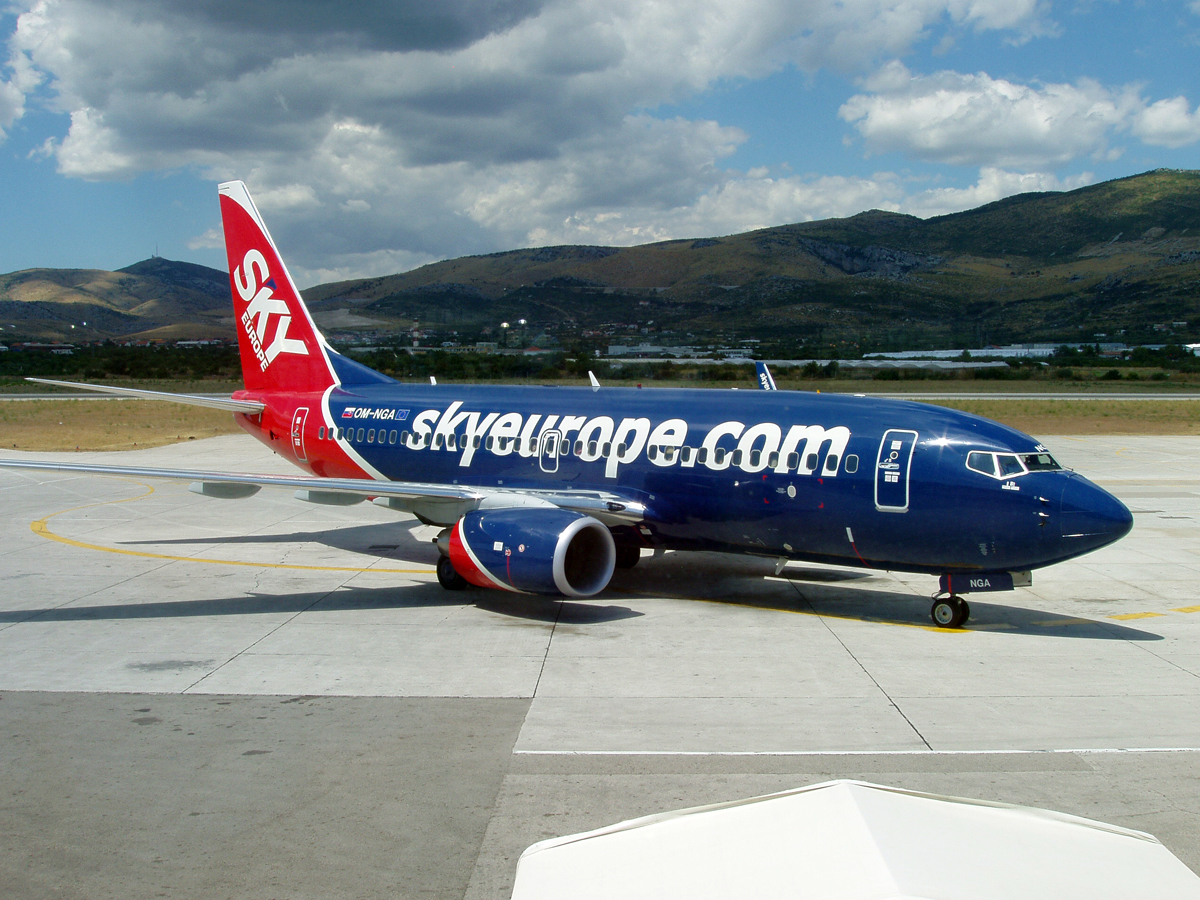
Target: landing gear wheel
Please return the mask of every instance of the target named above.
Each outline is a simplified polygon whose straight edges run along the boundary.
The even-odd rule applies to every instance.
[[[969,608],[964,600],[956,596],[934,600],[931,612],[931,617],[937,626],[943,628],[958,628],[966,619],[969,614]]]
[[[624,545],[618,544],[616,547],[615,566],[619,569],[630,569],[637,565],[640,558],[640,547],[633,545]]]
[[[468,586],[468,582],[454,567],[449,557],[441,556],[437,562],[436,571],[438,580],[442,587],[448,590],[462,590]]]

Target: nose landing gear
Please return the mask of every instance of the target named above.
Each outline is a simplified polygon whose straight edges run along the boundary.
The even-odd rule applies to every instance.
[[[938,627],[951,629],[958,628],[966,623],[970,614],[970,609],[967,601],[956,595],[935,599],[931,611],[931,618]]]

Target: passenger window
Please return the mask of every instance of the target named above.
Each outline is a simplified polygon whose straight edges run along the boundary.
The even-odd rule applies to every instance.
[[[389,443],[394,446],[397,442],[398,436],[397,430],[392,430],[389,434]]]
[[[652,445],[648,448],[647,455],[648,459],[653,460],[657,458],[658,453],[658,449],[657,445]]]
[[[787,456],[787,468],[790,470],[798,469],[799,465],[799,453],[793,452]]]
[[[756,449],[751,451],[749,459],[751,467],[758,467],[761,460],[761,451]]]
[[[826,459],[824,471],[828,473],[836,473],[838,465],[839,459],[836,454],[829,454]]]
[[[697,452],[697,463],[701,464],[705,464],[707,462],[708,452],[707,448],[700,448]]]
[[[610,457],[612,447],[611,442],[604,442],[602,449],[602,456],[606,458]]]
[[[1001,476],[1006,477],[1024,474],[1024,468],[1018,458],[1014,455],[997,454],[997,460]]]
[[[455,434],[451,434],[446,436],[446,450],[453,451],[457,449],[457,443]]]
[[[436,450],[441,449],[442,443],[442,434],[435,434],[433,438],[432,449]]]
[[[528,439],[528,445],[527,447],[528,451],[532,453],[536,451],[537,443],[537,439],[532,437]]]
[[[367,435],[367,443],[374,443],[375,437],[375,429],[369,429]]]
[[[496,440],[493,436],[489,436],[486,441],[486,449],[490,451],[494,449]]]
[[[589,441],[587,448],[587,454],[591,457],[595,457],[597,448],[597,442],[593,441]]]
[[[618,457],[624,457],[626,453],[627,449],[627,445],[623,443],[618,445],[617,449],[617,453]]]
[[[669,462],[673,459],[675,448],[671,446],[668,446],[663,448],[664,459]]]
[[[693,448],[685,446],[686,447],[681,448],[680,455],[681,463],[687,463],[691,461],[693,450]]]
[[[733,452],[732,461],[732,465],[737,466],[741,465],[743,453],[740,449]]]
[[[993,477],[996,475],[995,459],[993,454],[976,451],[968,453],[967,462],[967,467],[972,470]]]
[[[859,461],[857,455],[846,455],[844,462],[844,469],[849,474],[854,474],[857,470]]]
[[[357,431],[357,442],[364,442],[364,429],[360,427]]]
[[[811,472],[816,470],[818,465],[818,454],[808,454],[806,458],[806,469]]]
[[[768,458],[768,467],[773,469],[777,467],[779,462],[779,452],[771,452]]]
[[[408,444],[409,434],[406,430],[401,432],[400,437],[400,443],[406,445]]]
[[[583,446],[584,446],[582,441],[577,440],[574,445],[574,452],[576,456],[582,456],[583,452]]]
[[[321,426],[318,430],[318,439],[325,439],[325,427]]]
[[[714,462],[717,466],[723,464],[725,458],[726,452],[723,448],[716,448],[714,452]]]

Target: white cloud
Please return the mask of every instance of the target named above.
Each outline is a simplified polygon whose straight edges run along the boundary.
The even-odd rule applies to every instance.
[[[23,115],[25,95],[11,82],[0,81],[0,140],[3,140],[8,129]]]
[[[452,255],[564,240],[621,243],[718,232],[860,211],[865,205],[899,208],[911,198],[896,175],[867,178],[772,178],[760,171],[744,175],[721,168],[747,135],[714,122],[654,118],[646,111],[687,98],[723,80],[760,77],[790,65],[862,75],[943,29],[998,30],[1021,37],[1049,28],[1040,0],[467,0],[320,3],[267,0],[249,4],[185,0],[40,0],[19,19],[11,43],[15,72],[46,81],[41,96],[72,119],[67,136],[48,145],[64,175],[94,179],[129,178],[141,172],[191,168],[215,179],[246,179],[297,273],[372,273]],[[1010,165],[1009,157],[979,164]]]
[[[1174,98],[1161,100],[1138,111],[1132,126],[1133,133],[1147,144],[1178,148],[1200,140],[1200,109],[1190,113],[1187,97],[1179,96]]]
[[[928,161],[968,165],[1049,170],[1083,156],[1105,153],[1112,130],[1122,127],[1141,102],[1133,91],[1114,92],[1093,81],[1032,87],[982,74],[965,75],[947,71],[927,76],[913,76],[901,63],[891,63],[864,84],[871,93],[854,95],[840,108],[839,116],[856,127],[870,153],[903,152]]]
[[[1114,138],[1129,132],[1147,144],[1180,147],[1200,140],[1200,110],[1190,113],[1187,99],[1183,96],[1151,103],[1133,86],[1114,89],[1085,78],[1073,84],[1025,85],[979,73],[966,75],[946,70],[929,76],[913,75],[903,64],[893,61],[862,82],[867,92],[854,95],[839,109],[839,116],[854,126],[869,153],[902,152],[925,161],[996,168],[1022,168],[1042,173],[1083,157],[1112,160],[1121,154],[1121,148],[1109,145]]]

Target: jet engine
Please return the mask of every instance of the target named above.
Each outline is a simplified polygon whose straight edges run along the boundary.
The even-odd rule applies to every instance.
[[[438,543],[456,572],[469,582],[478,586],[531,593],[586,597],[596,594],[608,584],[614,570],[616,559],[615,543],[607,527],[594,518],[578,512],[556,508],[504,508],[475,510],[468,513],[438,539]]]

